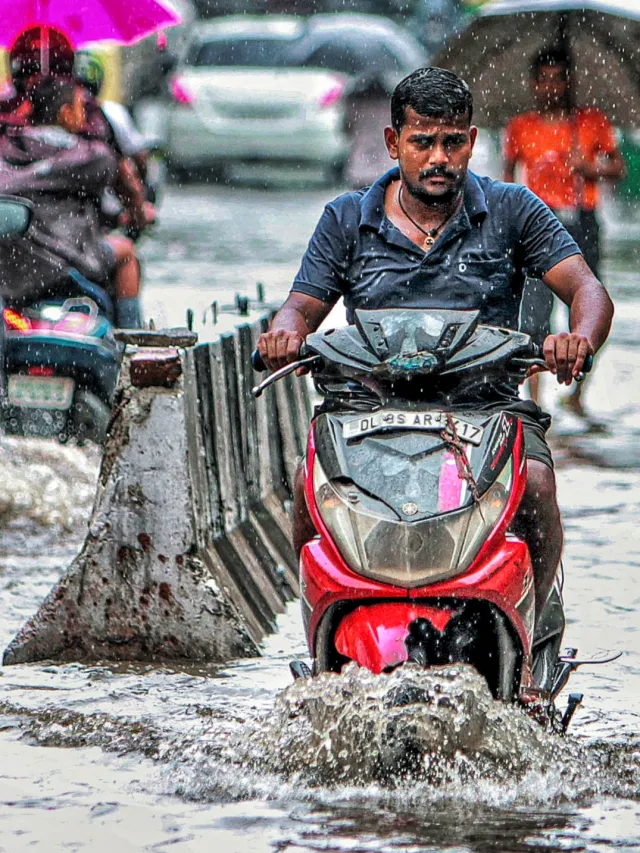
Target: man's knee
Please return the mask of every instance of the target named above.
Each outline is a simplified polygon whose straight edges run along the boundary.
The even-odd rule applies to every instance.
[[[135,247],[133,241],[126,237],[119,235],[108,235],[107,240],[114,250],[117,264],[120,265],[126,264],[135,259]]]

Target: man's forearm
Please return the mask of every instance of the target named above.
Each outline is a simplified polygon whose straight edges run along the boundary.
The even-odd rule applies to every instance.
[[[274,370],[296,359],[302,344],[306,337],[318,328],[331,309],[331,305],[313,297],[294,291],[289,296],[280,310],[275,316],[268,332],[260,336],[258,348],[266,364]]]
[[[600,160],[599,165],[599,177],[603,179],[616,180],[620,180],[625,176],[626,170],[624,160],[618,151],[616,153],[606,158]]]
[[[614,312],[614,306],[605,289],[598,283],[584,285],[577,290],[570,305],[570,328],[572,333],[583,335],[589,339],[595,352],[603,345],[609,334]]]
[[[276,314],[271,324],[270,331],[274,332],[283,330],[289,332],[297,332],[303,339],[316,330],[307,314],[298,307],[285,304]]]
[[[270,332],[284,331],[297,333],[303,338],[317,329],[333,306],[313,297],[294,291],[289,296],[272,321]]]
[[[144,198],[144,186],[132,162],[126,159],[122,159],[119,164],[117,177],[114,183],[114,189],[120,200],[130,215],[133,224],[139,228],[143,228],[145,224]]]

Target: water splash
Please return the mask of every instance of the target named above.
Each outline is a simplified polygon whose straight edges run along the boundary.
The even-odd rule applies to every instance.
[[[5,532],[8,527],[21,528],[34,524],[67,532],[71,531],[87,519],[93,502],[99,462],[99,449],[92,447],[63,446],[53,441],[41,439],[12,438],[0,436],[0,521]]]
[[[407,785],[418,796],[460,797],[472,800],[510,802],[525,797],[535,802],[565,800],[609,792],[621,796],[639,796],[640,763],[632,745],[592,744],[546,733],[541,726],[517,708],[493,700],[483,679],[470,666],[442,667],[427,671],[407,666],[388,675],[377,676],[352,664],[340,676],[325,674],[310,680],[296,682],[280,694],[262,732],[252,738],[248,756],[255,771],[271,773],[310,788],[377,785],[388,791],[401,790],[406,797]]]

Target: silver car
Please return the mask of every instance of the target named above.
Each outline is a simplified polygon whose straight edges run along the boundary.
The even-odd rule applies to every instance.
[[[350,79],[373,69],[400,78],[424,62],[424,53],[418,43],[388,20],[374,16],[339,14],[314,16],[308,19],[292,16],[232,16],[196,24],[191,40],[171,84],[173,103],[169,109],[167,153],[176,172],[200,166],[225,167],[229,163],[252,162],[302,163],[321,167],[328,179],[339,174],[348,156],[350,142],[345,130],[345,95]]]

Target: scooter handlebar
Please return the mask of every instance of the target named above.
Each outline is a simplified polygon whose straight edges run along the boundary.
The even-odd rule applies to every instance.
[[[577,382],[581,382],[585,379],[587,374],[591,372],[594,362],[593,355],[589,354],[585,359],[581,372],[576,375],[575,380]]]
[[[252,368],[257,372],[263,372],[267,370],[267,367],[258,349],[257,349],[252,352],[251,359]],[[586,358],[581,373],[576,379],[576,381],[583,381],[586,375],[592,370],[594,361],[593,357],[590,353]],[[536,353],[532,360],[539,363],[543,360],[540,357],[540,351],[538,347],[536,347]],[[307,354],[301,350],[301,351],[301,357]]]
[[[531,357],[524,359],[516,359],[521,363],[529,362],[530,367],[537,366],[546,367],[543,355],[542,349],[539,345],[531,344]],[[575,382],[583,382],[587,374],[591,372],[594,362],[594,356],[589,353],[585,359],[581,372],[575,378]]]

